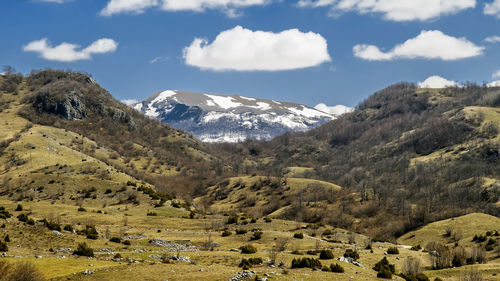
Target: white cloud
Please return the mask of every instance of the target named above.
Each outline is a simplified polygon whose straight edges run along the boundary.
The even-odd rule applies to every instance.
[[[494,81],[492,82],[487,84],[487,87],[500,87],[500,81]]]
[[[489,43],[496,43],[500,42],[500,36],[490,36],[486,38],[485,37],[485,41]]]
[[[152,64],[154,64],[161,61],[165,60],[169,60],[169,57],[167,56],[158,56],[160,57],[156,57],[150,60],[149,62]]]
[[[82,50],[79,45],[67,43],[62,43],[54,47],[50,43],[46,37],[37,41],[33,41],[23,47],[23,50],[27,52],[34,52],[39,53],[41,57],[47,60],[65,62],[71,62],[81,60],[86,60],[91,59],[93,54],[101,54],[113,52],[117,49],[118,43],[111,39],[105,38],[101,38]]]
[[[322,103],[319,104],[314,107],[314,108],[318,110],[332,115],[337,116],[347,113],[352,112],[354,109],[355,108],[344,106],[345,105],[327,106],[326,104]]]
[[[476,0],[301,0],[297,3],[299,7],[331,7],[331,14],[334,15],[345,12],[357,12],[361,14],[375,13],[382,14],[384,19],[395,21],[424,21],[434,19],[446,15],[455,14],[465,9],[474,8],[476,4]]]
[[[128,106],[132,105],[139,102],[138,100],[134,99],[124,99],[126,100],[121,100],[122,103]]]
[[[57,3],[63,3],[68,2],[73,0],[37,0],[38,2],[42,2]]]
[[[364,44],[353,46],[354,55],[362,59],[375,61],[399,59],[415,59],[419,58],[428,59],[439,59],[448,61],[468,58],[478,56],[483,53],[484,47],[478,46],[464,38],[458,38],[447,35],[437,30],[423,31],[416,37],[409,39],[403,43],[398,45],[391,50],[386,52],[381,51],[377,46]]]
[[[183,54],[186,64],[204,69],[220,71],[228,70],[245,71],[269,71],[288,70],[312,67],[331,60],[327,46],[327,41],[319,34],[311,32],[304,33],[296,29],[285,30],[279,33],[260,31],[253,31],[237,25],[235,28],[221,32],[211,44],[205,39],[195,38],[191,45],[183,49]]]
[[[424,81],[418,83],[419,88],[432,88],[439,89],[443,88],[450,87],[458,86],[458,83],[454,81],[448,80],[439,76],[431,76]]]
[[[500,0],[494,0],[494,1],[490,3],[486,3],[484,9],[484,13],[487,15],[492,15],[498,17],[496,18],[500,18]]]
[[[202,12],[208,9],[219,9],[225,12],[230,17],[236,17],[240,15],[239,9],[252,6],[265,5],[273,0],[110,0],[105,8],[101,11],[101,15],[106,16],[122,13],[142,13],[147,9],[155,7],[167,11],[189,11]]]
[[[500,78],[500,70],[496,71],[496,72],[492,74],[492,78],[496,79],[494,78]]]

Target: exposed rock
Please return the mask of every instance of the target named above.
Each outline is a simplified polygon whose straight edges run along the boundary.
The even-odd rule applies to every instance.
[[[56,230],[52,230],[51,232],[56,235],[59,236],[66,236],[64,234]]]
[[[255,272],[253,271],[244,271],[236,274],[236,275],[229,279],[229,281],[239,281],[246,280],[252,278],[253,275],[255,275]]]

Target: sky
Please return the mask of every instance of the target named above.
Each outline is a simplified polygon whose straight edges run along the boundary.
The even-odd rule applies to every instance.
[[[500,0],[32,0],[3,0],[0,6],[0,65],[9,65],[26,74],[32,70],[45,68],[66,69],[88,72],[105,88],[119,100],[141,100],[159,91],[171,89],[209,93],[232,94],[302,103],[312,106],[322,103],[331,106],[339,104],[354,106],[373,93],[392,84],[403,81],[419,83],[421,87],[441,87],[469,82],[500,84]]]

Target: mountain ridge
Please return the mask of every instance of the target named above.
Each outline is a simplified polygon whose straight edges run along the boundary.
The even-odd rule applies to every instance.
[[[288,132],[303,132],[326,123],[338,117],[337,116],[302,104],[234,95],[198,93],[178,90],[167,90],[154,94],[141,102],[129,105],[133,108],[152,118],[156,118],[175,128],[187,131],[204,142],[228,142],[232,143],[241,142],[247,139],[268,140]],[[345,106],[346,111],[351,110]]]

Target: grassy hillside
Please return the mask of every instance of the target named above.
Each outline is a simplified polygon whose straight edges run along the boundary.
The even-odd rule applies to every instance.
[[[460,88],[432,89],[420,89],[412,84],[400,83],[378,92],[359,104],[356,110],[318,128],[305,133],[284,135],[266,143],[250,142],[229,147],[223,147],[233,162],[235,153],[241,156],[241,171],[261,175],[280,177],[295,173],[308,178],[334,183],[342,187],[342,191],[331,205],[342,207],[321,217],[322,221],[386,239],[393,239],[409,231],[434,221],[477,211],[499,216],[498,202],[500,186],[494,182],[500,178],[500,160],[499,123],[500,89],[470,85]],[[304,207],[301,211],[301,217],[314,221],[316,210]],[[306,204],[314,205],[317,201],[312,197]]]

